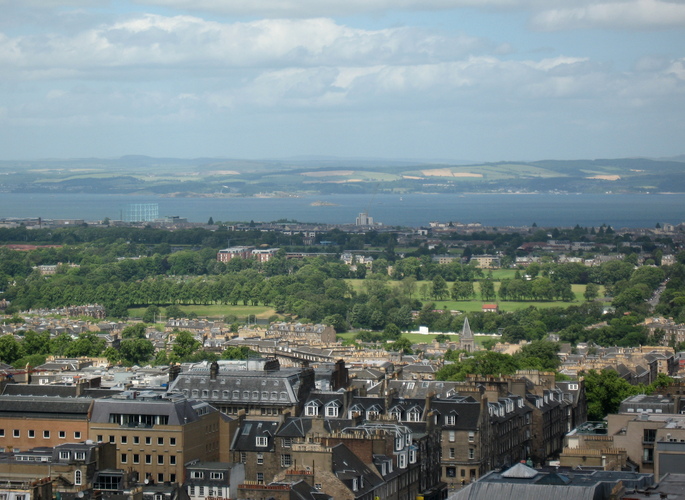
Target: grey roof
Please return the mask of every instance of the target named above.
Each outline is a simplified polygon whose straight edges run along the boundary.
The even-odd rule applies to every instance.
[[[298,396],[307,376],[313,378],[307,371],[300,368],[289,368],[273,371],[220,371],[215,379],[210,378],[209,373],[181,373],[169,388],[169,392],[179,392],[194,399],[216,402],[223,402],[239,404],[256,403],[264,405],[292,405],[298,403]],[[277,393],[276,400],[272,396],[272,391]],[[286,393],[283,398],[281,393]]]
[[[56,397],[8,396],[4,395],[0,397],[0,415],[7,417],[12,416],[16,416],[25,417],[29,415],[33,418],[86,419],[91,405],[94,400],[90,398],[68,398]]]
[[[108,423],[110,414],[131,414],[168,416],[168,425],[183,425],[199,420],[198,414],[194,408],[195,403],[185,399],[170,399],[166,398],[154,399],[129,399],[101,398],[94,401],[91,421],[95,423]],[[209,407],[210,411],[216,411],[214,408]]]
[[[312,422],[311,418],[297,417],[287,417],[283,424],[276,434],[279,437],[299,437],[304,438],[310,430],[312,426]]]
[[[361,476],[364,478],[363,485],[359,482],[357,491],[355,492],[355,497],[361,497],[381,486],[385,482],[342,443],[332,448],[332,464],[333,472],[351,491],[351,482],[353,478]]]
[[[231,446],[231,450],[238,451],[270,452],[274,450],[274,438],[277,433],[280,423],[275,421],[257,420],[245,420],[237,430]],[[256,437],[267,437],[267,446],[256,446]]]

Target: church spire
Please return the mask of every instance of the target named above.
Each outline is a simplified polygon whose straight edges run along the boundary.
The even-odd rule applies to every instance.
[[[473,334],[470,327],[468,319],[468,317],[466,317],[464,321],[464,323],[461,334],[461,339],[473,339]]]

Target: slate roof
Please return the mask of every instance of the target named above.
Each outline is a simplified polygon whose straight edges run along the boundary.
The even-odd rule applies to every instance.
[[[313,376],[306,370],[298,368],[287,368],[273,371],[254,371],[232,370],[220,371],[215,379],[211,379],[208,373],[181,373],[169,387],[169,392],[179,392],[194,399],[216,402],[223,402],[235,404],[254,404],[280,406],[298,404],[298,396],[306,378],[311,377],[313,384]],[[276,400],[272,396],[273,392],[277,393]]]
[[[308,434],[312,427],[312,423],[311,418],[295,417],[287,417],[276,434],[279,437],[292,438],[294,437],[303,438]]]
[[[473,430],[478,428],[481,415],[481,405],[471,398],[467,398],[459,401],[433,401],[431,408],[443,417],[450,415],[456,412],[457,418],[454,426],[446,426],[442,417],[440,423],[448,429],[461,430]]]
[[[183,399],[170,399],[166,398],[156,399],[126,399],[102,398],[94,400],[91,422],[96,423],[108,423],[110,414],[126,414],[155,415],[168,416],[168,425],[182,425],[198,421],[199,417],[193,406],[199,403]],[[213,408],[209,407],[210,411],[217,411]]]
[[[3,396],[0,396],[0,414],[4,417],[25,417],[29,415],[33,418],[68,419],[86,419],[90,408],[94,400],[90,398],[33,397],[31,396]]]
[[[353,492],[356,498],[362,497],[376,489],[385,482],[342,443],[332,448],[332,466],[333,472],[352,492],[352,480],[355,478],[363,477],[363,482],[358,480],[358,490]]]
[[[274,438],[277,433],[280,423],[275,421],[257,420],[245,420],[240,427],[236,430],[231,447],[232,450],[243,452],[270,452],[274,451]],[[257,437],[267,437],[267,446],[256,446],[257,441]]]

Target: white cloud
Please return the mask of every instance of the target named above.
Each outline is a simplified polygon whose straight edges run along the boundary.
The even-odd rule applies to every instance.
[[[539,30],[549,31],[573,29],[598,28],[639,29],[651,29],[681,27],[685,27],[685,4],[661,0],[631,0],[627,1],[597,2],[579,6],[571,4],[552,9],[544,9],[532,17],[531,26]]]
[[[438,35],[411,28],[396,28],[373,30],[357,29],[338,24],[329,19],[283,20],[260,20],[251,22],[224,24],[189,16],[166,17],[157,15],[146,15],[120,22],[82,31],[73,35],[51,34],[10,37],[0,34],[0,62],[9,76],[11,70],[21,73],[21,78],[67,77],[77,72],[83,76],[96,78],[100,72],[116,70],[120,78],[135,69],[137,79],[142,71],[153,71],[163,68],[191,68],[195,71],[214,73],[233,68],[283,67],[287,66],[409,64],[425,61],[449,60],[490,48],[488,43],[475,37]]]
[[[162,6],[169,8],[187,11],[202,11],[218,13],[228,15],[237,15],[275,17],[324,17],[388,11],[395,10],[420,10],[425,11],[442,10],[469,7],[481,8],[494,7],[514,7],[529,2],[518,0],[137,0],[139,4]]]

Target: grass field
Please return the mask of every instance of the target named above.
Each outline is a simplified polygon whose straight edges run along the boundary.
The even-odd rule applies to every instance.
[[[407,338],[412,344],[432,342],[436,336],[441,335],[440,333],[430,334],[427,335],[410,333],[404,333],[401,337]],[[356,336],[357,332],[348,332],[346,333],[338,334],[337,336],[339,340],[351,340]],[[492,337],[488,335],[474,335],[474,340],[477,345],[481,345],[487,339]],[[459,335],[447,335],[450,341],[459,341]]]
[[[262,319],[266,319],[275,314],[275,309],[264,306],[241,306],[219,305],[198,305],[186,306],[182,305],[178,307],[183,311],[188,313],[192,312],[196,313],[199,317],[214,318],[222,318],[228,315],[234,315],[241,319],[243,319],[250,315],[254,315],[258,318]],[[129,308],[129,313],[130,317],[141,317],[147,308]]]
[[[584,285],[576,284],[572,286],[572,290],[576,298],[574,302],[553,301],[549,302],[543,301],[493,301],[498,304],[501,311],[513,311],[533,306],[540,308],[561,307],[567,307],[571,305],[577,305],[581,303],[585,300],[583,296],[586,286]],[[481,311],[483,304],[488,302],[478,299],[467,301],[462,301],[444,300],[434,301],[437,309],[457,310],[465,312],[472,312]],[[495,270],[492,278],[499,279],[513,278],[515,270]],[[356,292],[363,291],[363,286],[364,280],[358,279],[348,279],[347,281]],[[390,287],[398,287],[400,282],[391,280],[387,282]],[[417,281],[417,294],[422,284],[430,284],[430,281]],[[474,286],[477,298],[479,295],[479,284],[477,281]],[[600,298],[604,293],[604,287],[600,286]],[[495,281],[495,290],[499,289],[499,281]],[[453,282],[448,282],[448,286],[451,288]],[[429,299],[422,302],[429,302]]]

